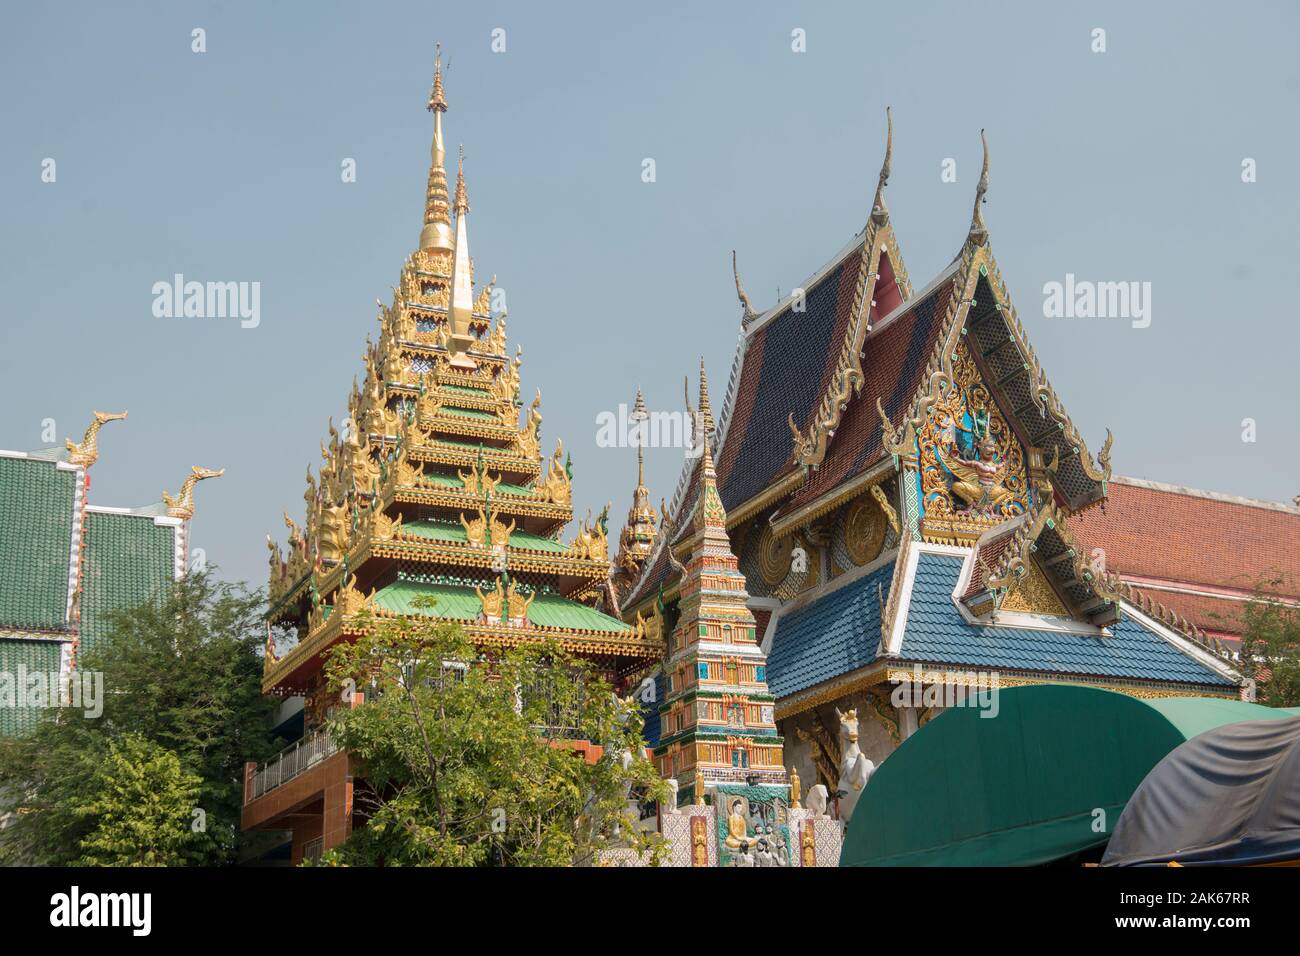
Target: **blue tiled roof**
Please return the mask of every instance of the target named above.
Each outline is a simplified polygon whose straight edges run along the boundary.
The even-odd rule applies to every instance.
[[[1112,636],[1105,637],[1006,627],[983,627],[969,624],[959,612],[951,597],[963,560],[957,556],[920,553],[900,656],[904,660],[992,669],[996,668],[1207,685],[1231,685],[1235,682],[1206,668],[1128,616],[1112,628]]]
[[[880,610],[881,594],[887,601],[892,578],[893,561],[860,579],[837,589],[807,605],[780,617],[768,657],[767,675],[770,690],[778,699],[872,663],[875,659],[880,639]]]

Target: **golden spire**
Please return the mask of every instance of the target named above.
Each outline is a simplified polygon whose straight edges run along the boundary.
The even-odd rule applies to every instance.
[[[892,153],[892,116],[890,110],[887,106],[887,143],[885,157],[880,171],[877,188],[873,202],[872,219],[879,225],[885,224],[888,220],[888,212],[884,198],[885,188],[891,173]]]
[[[703,357],[701,357],[700,367],[699,411],[703,422],[706,436],[712,433],[714,429],[714,423],[709,395],[706,371]]]
[[[988,238],[988,230],[983,218],[982,207],[989,185],[989,151],[985,131],[981,129],[981,139],[983,147],[983,161],[982,170],[977,187],[968,241],[978,245],[984,244]]]
[[[427,107],[434,115],[434,129],[430,170],[428,179],[424,225],[420,237],[420,249],[444,253],[452,251],[453,241],[449,211],[447,182],[445,168],[445,151],[442,128],[442,114],[447,108],[442,82],[440,44],[435,62],[435,78]]]
[[[466,194],[462,145],[460,152],[456,198],[456,227],[452,271],[452,282],[449,313],[451,333],[449,347],[453,355],[463,355],[476,340],[470,329],[470,324],[473,308],[472,280],[467,235],[467,219],[469,208]]]
[[[653,551],[658,535],[657,524],[658,516],[650,502],[650,494],[644,480],[644,450],[645,436],[638,433],[638,477],[633,496],[633,502],[621,534],[619,549],[615,559],[615,574],[613,579],[616,590],[625,595],[645,561]],[[636,401],[629,418],[636,426],[650,418],[641,391],[638,386]]]
[[[464,168],[464,153],[463,144],[459,148],[458,175],[455,202],[455,208],[458,218],[461,214],[469,212],[469,207],[465,185]]]
[[[630,417],[631,421],[638,423],[648,420],[649,414],[643,399],[641,388],[638,386],[634,407]],[[641,492],[644,491],[648,502],[648,489],[644,489],[644,440],[638,440],[638,480],[636,492],[637,497],[641,497]]]

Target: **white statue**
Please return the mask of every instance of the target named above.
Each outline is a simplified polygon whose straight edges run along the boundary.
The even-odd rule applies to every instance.
[[[875,765],[861,750],[858,743],[858,720],[855,708],[843,714],[836,707],[836,713],[840,723],[840,737],[841,751],[840,774],[837,786],[840,819],[847,822],[850,818],[857,801],[875,769]]]
[[[663,803],[662,808],[664,815],[680,813],[678,807],[678,798],[679,784],[676,778],[667,778],[667,782],[669,790],[669,796]]]
[[[822,816],[826,814],[829,798],[827,787],[823,784],[815,784],[809,791],[805,803],[806,807],[815,816]]]

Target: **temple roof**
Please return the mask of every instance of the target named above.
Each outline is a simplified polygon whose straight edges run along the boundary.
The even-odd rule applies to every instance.
[[[888,601],[895,563],[891,560],[869,574],[834,589],[808,604],[779,616],[768,657],[769,686],[773,694],[779,699],[868,665],[877,659],[880,646],[882,600]]]
[[[42,632],[64,632],[70,627],[71,602],[76,583],[76,568],[73,563],[80,540],[80,513],[84,485],[82,469],[52,459],[32,457],[19,453],[0,453],[0,628]]]
[[[1280,578],[1282,583],[1267,585],[1270,592],[1300,600],[1300,508],[1130,478],[1115,477],[1111,482],[1105,507],[1071,517],[1068,524],[1078,540],[1089,549],[1104,549],[1106,569],[1206,630],[1240,634],[1243,600],[1260,584]]]
[[[1235,687],[1238,681],[1205,665],[1171,643],[1169,639],[1128,613],[1103,636],[1042,628],[987,626],[971,623],[962,616],[952,596],[965,559],[962,555],[919,552],[897,661],[901,664],[915,662],[985,669],[1068,675],[1099,680],[1136,680],[1228,688]]]

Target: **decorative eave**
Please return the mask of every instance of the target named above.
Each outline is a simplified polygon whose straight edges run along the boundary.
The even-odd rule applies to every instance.
[[[468,638],[478,646],[511,647],[553,640],[564,650],[582,654],[603,654],[632,660],[624,667],[637,668],[662,657],[662,641],[647,635],[644,628],[630,627],[626,632],[616,632],[541,626],[529,622],[520,626],[496,625],[460,621]],[[353,640],[368,634],[375,620],[401,618],[401,614],[373,606],[373,594],[361,599],[355,608],[346,607],[341,614],[334,607],[327,616],[322,610],[321,620],[298,644],[266,667],[262,681],[262,691],[269,694],[298,692],[302,688],[281,686],[298,672],[314,669],[310,666],[339,640]]]
[[[470,467],[478,463],[480,456],[478,448],[470,449],[452,446],[438,439],[430,443],[413,445],[409,452],[410,460],[460,467]],[[486,465],[498,472],[526,475],[534,479],[541,474],[541,464],[539,460],[524,457],[508,450],[485,446],[482,450],[482,459]]]
[[[975,617],[991,612],[994,618],[1004,601],[1019,588],[1030,572],[1030,562],[1034,562],[1066,608],[1077,618],[1097,627],[1105,627],[1118,622],[1120,597],[1103,577],[1094,570],[1066,527],[1062,510],[1050,496],[1031,512],[1006,523],[1014,530],[991,564],[983,561],[978,543],[972,559],[971,582],[962,601]],[[1004,536],[1003,528],[994,528],[982,541]]]
[[[908,410],[898,423],[893,423],[880,408],[884,446],[898,464],[914,463],[917,453],[916,436],[931,408],[952,385],[957,344],[964,339],[980,367],[990,378],[989,385],[1025,447],[1035,447],[1059,461],[1056,490],[1072,514],[1103,501],[1110,474],[1110,433],[1095,464],[1080,433],[1069,418],[1029,344],[986,238],[984,242],[965,242],[952,280],[954,289],[936,344]],[[981,283],[985,283],[992,301],[978,301],[976,295]]]

